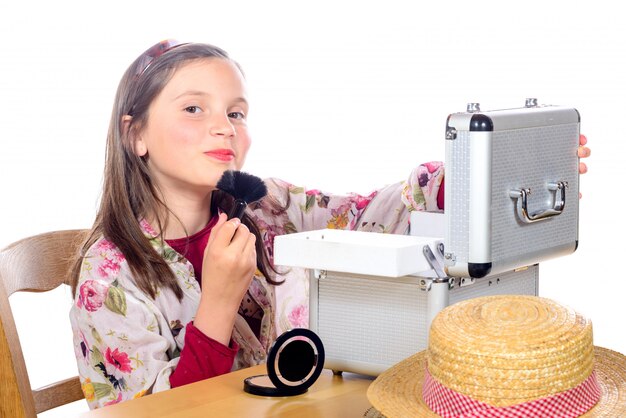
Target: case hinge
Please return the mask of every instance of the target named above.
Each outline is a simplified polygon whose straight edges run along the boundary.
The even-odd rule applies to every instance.
[[[455,140],[457,137],[457,131],[455,128],[451,127],[447,127],[446,130],[445,139],[448,140]]]
[[[459,281],[459,286],[461,287],[465,287],[474,284],[476,281],[476,279],[471,277],[461,277]]]
[[[438,279],[424,278],[420,279],[419,286],[420,286],[420,290],[425,291],[430,291],[433,283],[448,283],[449,290],[451,290],[455,287],[456,283],[456,279],[452,277],[446,277],[444,278]]]
[[[327,276],[327,271],[325,270],[314,269],[313,271],[313,275],[315,279],[322,280],[326,278]]]

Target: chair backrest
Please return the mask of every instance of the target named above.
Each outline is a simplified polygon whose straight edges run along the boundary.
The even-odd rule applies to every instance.
[[[17,331],[8,298],[12,294],[19,291],[42,292],[48,291],[68,282],[70,269],[78,253],[79,247],[86,236],[87,230],[67,230],[50,232],[23,239],[12,244],[0,251],[0,377],[0,417],[30,418],[41,412],[84,398],[79,380],[77,376],[33,390],[31,388]]]

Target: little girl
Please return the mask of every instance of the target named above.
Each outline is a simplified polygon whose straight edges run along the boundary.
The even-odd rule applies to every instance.
[[[97,217],[71,275],[75,300],[70,313],[79,372],[85,396],[91,408],[106,406],[263,362],[276,336],[287,329],[308,324],[306,277],[301,269],[291,269],[280,275],[272,264],[273,239],[277,235],[321,228],[336,228],[405,234],[410,210],[442,210],[440,187],[444,175],[441,163],[426,163],[415,169],[406,182],[389,186],[367,195],[336,196],[297,187],[276,179],[266,180],[269,196],[249,207],[242,219],[225,219],[233,200],[215,188],[224,170],[241,170],[251,143],[246,120],[249,108],[244,76],[239,66],[222,49],[206,44],[165,41],[149,49],[130,65],[119,84],[108,132],[103,192]],[[582,145],[578,155],[585,156],[590,152]],[[275,284],[282,289],[277,299]]]

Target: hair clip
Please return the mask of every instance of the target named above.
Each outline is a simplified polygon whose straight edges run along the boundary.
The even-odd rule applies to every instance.
[[[167,39],[169,40],[164,40],[154,45],[147,50],[141,55],[140,59],[140,63],[138,66],[139,70],[135,73],[137,77],[141,76],[154,61],[161,56],[170,50],[176,47],[186,44],[173,39]]]

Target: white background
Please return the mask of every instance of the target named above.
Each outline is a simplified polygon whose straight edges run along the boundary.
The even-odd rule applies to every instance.
[[[582,116],[581,131],[588,136],[593,153],[587,161],[591,171],[581,178],[582,200],[579,250],[570,256],[541,264],[540,294],[566,303],[593,319],[596,344],[626,353],[624,329],[626,278],[623,271],[624,243],[623,191],[625,178],[623,129],[626,64],[624,18],[609,1],[440,2],[348,1],[283,2],[238,0],[169,2],[143,1],[107,1],[1,2],[0,20],[0,247],[25,236],[51,230],[89,227],[93,220],[101,186],[105,138],[115,89],[124,70],[137,55],[164,38],[213,43],[226,49],[246,72],[252,105],[249,121],[254,143],[245,169],[257,175],[281,177],[294,183],[338,193],[349,191],[367,193],[373,188],[404,179],[417,163],[444,159],[444,130],[447,114],[464,110],[467,102],[481,102],[483,110],[521,106],[526,97],[538,97],[541,103],[575,106]],[[12,297],[33,387],[76,372],[67,313],[71,300],[68,290],[57,290],[52,296],[18,295]],[[87,407],[82,401],[59,412],[44,413],[43,417],[66,416]]]

